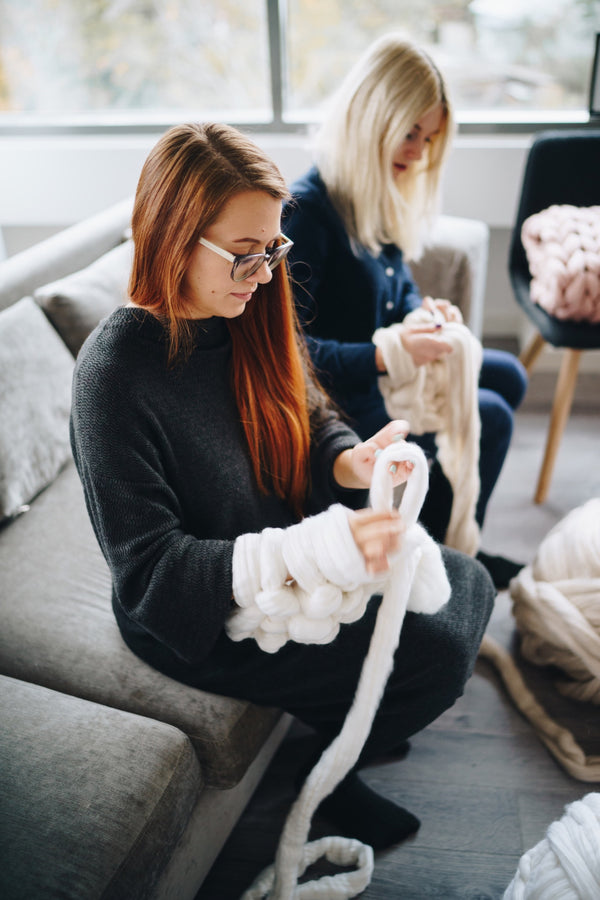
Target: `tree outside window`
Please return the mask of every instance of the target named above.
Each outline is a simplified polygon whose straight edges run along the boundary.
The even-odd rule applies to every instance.
[[[7,115],[51,119],[86,117],[90,122],[108,115],[120,123],[169,121],[191,116],[237,122],[270,123],[274,109],[282,109],[283,120],[308,123],[318,117],[321,104],[362,51],[376,36],[392,30],[403,30],[430,52],[448,79],[454,103],[460,114],[522,116],[537,110],[586,110],[596,32],[600,30],[600,0],[317,0],[164,0],[0,0],[0,124]],[[274,80],[270,67],[278,62],[269,50],[269,32],[281,26],[284,67]],[[281,93],[278,101],[272,96],[272,82]]]

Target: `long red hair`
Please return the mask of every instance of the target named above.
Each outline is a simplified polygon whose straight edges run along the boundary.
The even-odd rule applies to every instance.
[[[191,348],[182,287],[183,280],[195,243],[234,195],[250,190],[262,191],[282,201],[289,197],[286,184],[277,167],[250,139],[229,126],[217,124],[190,124],[172,127],[156,144],[143,166],[136,193],[132,221],[134,256],[129,292],[132,302],[156,315],[169,330],[169,364],[184,359]],[[310,411],[316,397],[322,399],[303,348],[286,266],[281,263],[268,284],[259,284],[252,302],[240,317],[226,321],[232,338],[232,385],[259,489],[286,500],[299,517],[302,513],[309,483]]]

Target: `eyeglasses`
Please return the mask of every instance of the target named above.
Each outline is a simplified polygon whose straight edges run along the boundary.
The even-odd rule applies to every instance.
[[[278,239],[284,242],[275,247],[269,248],[263,253],[235,255],[217,246],[204,238],[199,238],[198,243],[211,250],[225,259],[233,263],[230,276],[234,282],[240,282],[255,274],[265,262],[271,270],[278,266],[288,254],[294,243],[282,233]]]

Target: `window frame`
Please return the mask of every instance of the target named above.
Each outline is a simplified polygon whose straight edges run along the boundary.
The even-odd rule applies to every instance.
[[[138,117],[130,115],[127,122],[109,114],[92,114],[88,117],[81,115],[53,117],[4,113],[0,114],[0,136],[153,134],[161,132],[186,118],[198,119],[198,110],[191,110],[186,117],[181,109],[176,117],[154,116],[143,110]],[[211,113],[211,118],[225,122],[251,133],[306,134],[318,121],[318,116],[306,122],[285,114],[286,102],[286,31],[287,27],[286,0],[265,0],[267,17],[271,106],[271,119],[233,119],[225,113],[221,116]],[[533,133],[551,128],[560,130],[576,127],[600,128],[600,111],[592,110],[591,101],[587,110],[536,111],[508,112],[461,111],[456,115],[458,134],[516,135]],[[597,72],[598,56],[597,50],[592,71]],[[600,34],[596,34],[596,47],[600,39]]]

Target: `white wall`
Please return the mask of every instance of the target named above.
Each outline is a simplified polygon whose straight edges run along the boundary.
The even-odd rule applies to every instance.
[[[0,225],[5,228],[17,226],[49,226],[74,222],[133,193],[143,161],[158,136],[129,136],[35,137],[3,137],[0,141]],[[524,159],[530,140],[526,136],[518,138],[486,137],[457,137],[444,177],[444,212],[484,219],[491,226],[510,226],[514,215]],[[273,157],[286,177],[291,180],[303,172],[310,160],[310,149],[307,137],[258,135],[253,136]]]

